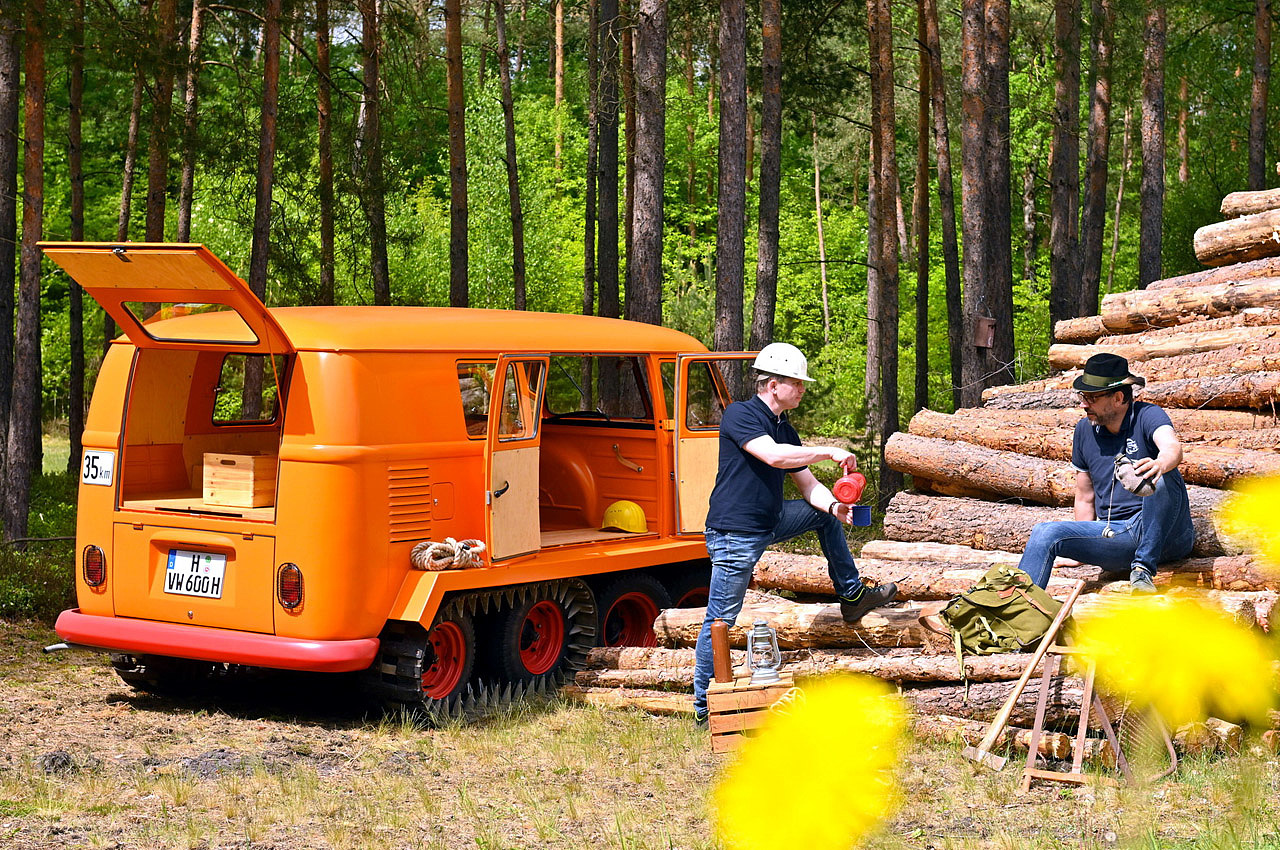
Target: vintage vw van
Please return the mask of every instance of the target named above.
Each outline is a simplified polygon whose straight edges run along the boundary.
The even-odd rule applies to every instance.
[[[165,689],[235,666],[338,672],[362,671],[368,690],[386,702],[438,712],[553,687],[595,644],[645,644],[660,608],[704,603],[709,571],[701,531],[716,464],[718,420],[728,399],[718,360],[750,357],[708,353],[694,338],[662,327],[592,317],[467,309],[391,307],[310,307],[267,309],[212,252],[199,245],[48,243],[42,249],[101,304],[124,331],[103,360],[85,429],[76,544],[78,608],[62,613],[55,628],[66,643],[108,651],[120,676],[138,688]]]

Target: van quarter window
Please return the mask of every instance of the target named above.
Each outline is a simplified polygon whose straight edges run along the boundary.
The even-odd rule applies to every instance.
[[[535,408],[538,390],[542,379],[542,363],[509,363],[504,384],[504,397],[500,409],[499,438],[505,440],[530,438],[536,435],[538,418]],[[472,439],[483,439],[487,432],[491,398],[496,378],[496,361],[482,362],[458,362],[457,372],[463,415],[468,437]]]
[[[274,364],[268,361],[266,355],[229,354],[224,357],[216,390],[212,419],[215,426],[272,423],[278,412],[277,380],[284,386],[286,362],[282,355],[274,355]]]
[[[557,421],[590,420],[593,424],[616,423],[631,425],[653,422],[654,417],[652,400],[643,358],[635,355],[621,356],[560,355],[551,357],[546,401],[547,413]]]
[[[193,342],[212,342],[235,345],[252,345],[259,342],[258,337],[239,314],[225,305],[188,302],[180,303],[162,302],[121,302],[123,306],[138,323],[142,330],[151,338],[162,341]],[[182,323],[162,325],[156,324],[167,319],[212,312],[221,313],[222,324],[217,333],[217,339],[208,339],[203,336],[195,337],[184,335]]]

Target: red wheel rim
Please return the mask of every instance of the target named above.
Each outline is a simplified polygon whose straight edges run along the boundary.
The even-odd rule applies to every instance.
[[[704,586],[688,589],[675,603],[675,607],[680,608],[705,607],[709,600],[709,587]]]
[[[552,669],[560,659],[565,644],[565,626],[563,614],[557,604],[549,600],[543,600],[534,605],[527,614],[521,628],[519,652],[522,663],[531,675],[541,675]]]
[[[435,662],[421,675],[422,691],[430,699],[439,699],[447,697],[454,692],[460,682],[467,658],[467,648],[464,633],[457,623],[448,621],[438,624],[430,633],[428,639],[435,656]]]
[[[650,596],[641,592],[632,592],[623,595],[616,600],[606,614],[604,625],[604,646],[656,646],[656,639],[653,633],[653,624],[659,612],[657,605]]]

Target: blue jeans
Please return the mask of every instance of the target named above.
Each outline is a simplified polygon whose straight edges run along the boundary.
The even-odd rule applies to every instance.
[[[706,547],[712,563],[712,574],[705,618],[696,644],[694,682],[695,711],[706,711],[706,692],[713,668],[710,634],[711,623],[718,618],[733,624],[740,612],[756,564],[769,544],[790,539],[809,531],[817,531],[822,551],[827,560],[829,573],[836,592],[843,596],[852,596],[858,592],[862,584],[840,520],[818,510],[802,500],[785,500],[776,528],[770,532],[719,531],[708,528],[705,532]]]
[[[1033,529],[1019,565],[1042,588],[1048,584],[1055,556],[1062,556],[1099,567],[1106,572],[1123,573],[1139,567],[1154,576],[1157,564],[1186,557],[1194,545],[1194,531],[1188,502],[1181,490],[1168,487],[1163,477],[1157,484],[1156,491],[1142,500],[1140,512],[1129,519],[1112,521],[1110,527],[1114,536],[1103,537],[1107,523],[1101,520],[1048,522],[1037,524]]]

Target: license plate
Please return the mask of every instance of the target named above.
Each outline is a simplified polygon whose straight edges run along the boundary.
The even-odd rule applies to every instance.
[[[164,589],[166,593],[220,599],[222,594],[225,576],[226,556],[221,554],[175,549],[169,550]]]

